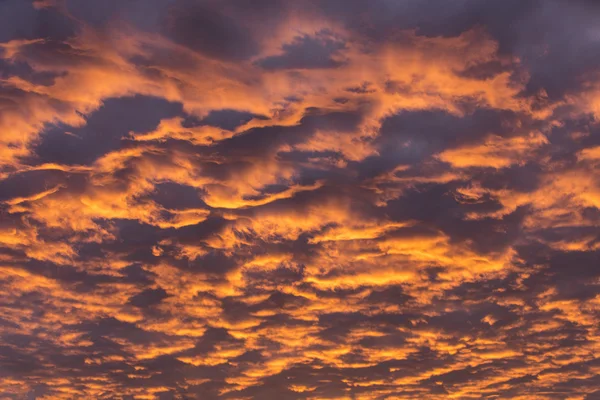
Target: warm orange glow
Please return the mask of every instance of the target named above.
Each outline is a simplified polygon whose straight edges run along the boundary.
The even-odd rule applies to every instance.
[[[600,399],[600,121],[599,6],[585,1],[501,2],[320,1],[136,1],[4,0],[0,6],[0,399],[75,399],[482,399]]]

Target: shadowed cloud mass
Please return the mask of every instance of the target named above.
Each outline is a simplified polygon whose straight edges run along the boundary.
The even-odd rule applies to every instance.
[[[171,0],[0,0],[0,399],[471,399],[594,400],[600,395],[600,3],[581,0],[397,1],[323,0],[289,1]]]

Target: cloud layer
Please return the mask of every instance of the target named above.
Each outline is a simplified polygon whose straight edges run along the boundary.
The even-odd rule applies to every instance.
[[[597,399],[600,395],[600,55],[599,4],[581,0],[342,1],[116,0],[85,2],[74,0],[1,0],[0,11],[0,397],[10,399]]]

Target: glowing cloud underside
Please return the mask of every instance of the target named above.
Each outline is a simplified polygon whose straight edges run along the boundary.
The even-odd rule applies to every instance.
[[[600,136],[600,3],[581,0],[400,1],[310,0],[304,1],[78,0],[0,0],[0,399],[600,399]]]

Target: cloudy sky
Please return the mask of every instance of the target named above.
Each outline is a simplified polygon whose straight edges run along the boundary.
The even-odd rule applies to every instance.
[[[600,393],[600,2],[577,0],[101,0],[0,0],[0,399],[461,399],[594,400]]]

